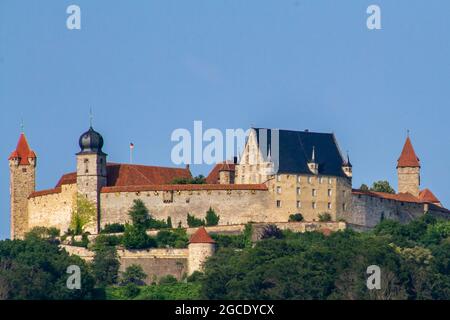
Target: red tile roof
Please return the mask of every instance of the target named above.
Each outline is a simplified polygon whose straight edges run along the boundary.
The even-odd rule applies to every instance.
[[[419,200],[422,202],[432,203],[436,204],[440,204],[440,202],[434,194],[429,189],[425,189],[419,192]]]
[[[206,178],[206,183],[211,184],[218,184],[219,182],[219,175],[220,171],[229,171],[234,172],[235,170],[235,166],[237,166],[233,163],[229,163],[227,161],[220,163],[216,164],[209,174]]]
[[[18,163],[21,165],[30,165],[29,158],[34,159],[36,159],[36,155],[33,150],[31,150],[28,143],[24,133],[21,133],[18,143],[15,150],[10,154],[9,160],[19,158],[20,162]]]
[[[409,193],[401,193],[393,194],[381,192],[368,191],[356,189],[352,189],[352,193],[358,195],[366,195],[380,198],[389,200],[393,200],[403,202],[417,203],[421,203],[421,201],[416,197]]]
[[[175,168],[152,166],[121,164],[107,163],[107,179],[108,187],[125,187],[129,186],[152,185],[170,184],[175,178],[190,178],[192,177],[189,169],[185,168]],[[66,184],[72,184],[76,183],[76,172],[62,175],[56,187]]]
[[[214,244],[215,242],[209,235],[204,227],[200,227],[191,237],[189,241],[189,243],[207,243]]]
[[[420,167],[420,161],[415,152],[410,139],[408,136],[407,138],[403,148],[402,152],[398,160],[398,166],[396,167]]]
[[[145,185],[129,186],[107,187],[102,188],[101,192],[104,193],[127,192],[134,192],[157,191],[183,191],[222,190],[256,190],[267,191],[268,189],[265,184],[199,184],[182,184],[180,185]]]

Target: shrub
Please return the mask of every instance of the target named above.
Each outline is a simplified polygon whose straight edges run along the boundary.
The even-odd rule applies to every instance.
[[[264,227],[261,237],[261,239],[267,239],[272,238],[277,239],[281,239],[284,237],[282,231],[275,225],[266,225],[268,226]]]
[[[173,228],[172,223],[172,222],[170,215],[167,219],[167,223],[165,224],[167,224],[167,228]]]
[[[204,279],[204,274],[203,273],[198,271],[194,271],[191,275],[187,277],[187,282],[198,282]]]
[[[140,289],[136,284],[132,283],[129,283],[124,286],[123,295],[128,299],[133,299],[137,297],[140,293],[141,290]]]
[[[105,226],[101,232],[102,233],[122,233],[125,231],[125,227],[123,224],[115,223],[113,224],[109,224],[105,225]]]
[[[332,219],[330,214],[326,212],[325,213],[319,214],[319,221],[322,222],[330,222]]]
[[[185,230],[183,229],[180,229],[171,231],[165,230],[159,231],[156,237],[156,242],[158,247],[162,248],[165,247],[186,248],[188,244],[188,238]]]
[[[94,247],[114,246],[116,246],[122,243],[123,236],[120,236],[110,235],[101,234],[97,236],[95,240]]]
[[[214,210],[210,207],[206,214],[206,218],[205,218],[207,227],[208,226],[214,226],[218,225],[220,218],[221,217],[217,215]]]
[[[301,213],[297,213],[295,214],[291,214],[289,217],[289,222],[300,222],[304,220],[304,219]]]
[[[142,249],[147,248],[156,247],[156,241],[152,238],[148,236],[145,229],[130,225],[126,225],[122,243],[128,249]]]
[[[196,227],[205,226],[205,221],[201,219],[196,218],[195,216],[191,215],[188,212],[187,218],[187,222],[188,226],[192,228],[192,227]]]
[[[177,283],[179,281],[172,275],[166,275],[168,276],[161,277],[159,281],[159,285],[169,285]]]
[[[88,233],[83,233],[80,241],[76,241],[74,238],[74,236],[72,236],[71,243],[72,246],[81,247],[87,248],[89,244]]]
[[[147,277],[147,275],[143,270],[141,266],[136,264],[131,264],[133,265],[128,266],[125,271],[121,273],[121,277],[120,282],[121,285],[126,285],[130,284],[139,285],[145,285],[144,281]]]

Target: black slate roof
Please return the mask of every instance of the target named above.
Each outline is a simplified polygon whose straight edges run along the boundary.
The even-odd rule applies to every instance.
[[[267,131],[267,150],[270,150],[273,160],[276,147],[272,146],[272,141],[276,135],[276,131],[278,131],[279,141],[279,166],[278,173],[301,174],[312,174],[308,167],[308,162],[311,161],[313,146],[315,150],[315,162],[319,164],[319,174],[332,176],[347,177],[342,169],[344,161],[336,141],[334,135],[330,133],[318,133],[306,131],[276,130],[260,128],[253,128],[256,132],[258,144],[260,149],[265,149],[260,143],[260,140],[264,141],[264,132]]]

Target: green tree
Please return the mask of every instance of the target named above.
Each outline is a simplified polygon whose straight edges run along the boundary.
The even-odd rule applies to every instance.
[[[390,185],[388,181],[377,181],[376,183],[375,181],[370,189],[370,191],[381,192],[393,194],[397,193],[395,191]]]
[[[120,282],[121,285],[133,284],[138,285],[145,285],[144,281],[147,277],[147,274],[143,271],[142,266],[136,264],[132,264],[126,268],[124,272],[121,273],[121,277]]]
[[[128,249],[142,249],[156,247],[156,242],[154,239],[147,235],[146,230],[141,227],[137,227],[133,225],[125,225],[125,230],[122,241],[123,245]]]
[[[97,214],[97,210],[95,204],[90,201],[83,196],[78,194],[76,199],[75,204],[72,210],[70,228],[73,232],[74,235],[81,235],[85,231],[85,227],[89,224],[94,222]]]
[[[149,212],[143,201],[139,199],[135,199],[137,200],[134,200],[133,205],[128,214],[132,222],[133,226],[142,228],[146,228],[149,220],[150,220],[150,217]]]
[[[360,189],[361,190],[365,191],[369,191],[369,187],[365,184],[361,184]]]
[[[204,184],[206,183],[206,179],[203,175],[199,175],[199,176],[187,178],[176,178],[172,180],[171,184]]]
[[[188,226],[192,228],[192,227],[196,227],[205,226],[205,221],[201,219],[194,217],[196,216],[190,215],[188,212],[187,218],[187,222]]]
[[[95,278],[98,286],[103,287],[114,284],[117,282],[120,263],[118,259],[117,251],[115,247],[108,245],[104,243],[96,242],[93,248],[95,253],[93,261],[91,266],[93,275]]]
[[[26,235],[24,240],[12,240],[0,241],[0,296],[2,299],[25,300],[45,300],[92,299],[97,295],[94,286],[95,283],[91,273],[85,261],[78,257],[69,255],[65,250],[59,248],[57,243],[52,240],[36,236],[35,229],[32,234]],[[66,269],[72,265],[80,266],[81,278],[81,290],[72,290],[68,289],[66,283],[69,276]]]
[[[218,225],[220,218],[221,217],[217,215],[214,210],[210,207],[206,214],[205,221],[206,219],[206,225],[209,226],[214,226]]]

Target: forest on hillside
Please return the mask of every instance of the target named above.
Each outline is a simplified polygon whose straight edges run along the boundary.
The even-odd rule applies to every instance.
[[[70,256],[58,247],[59,241],[55,234],[44,229],[31,231],[23,240],[10,240],[0,241],[0,299],[186,299],[296,299],[300,300],[359,299],[392,299],[423,300],[450,299],[450,222],[437,220],[429,215],[423,217],[406,225],[387,220],[382,222],[371,232],[359,233],[350,230],[340,231],[327,236],[319,232],[295,233],[271,227],[265,231],[263,239],[253,244],[249,237],[250,225],[244,234],[237,236],[214,236],[218,246],[217,253],[206,262],[204,273],[196,273],[179,281],[169,276],[147,286],[142,281],[146,276],[138,266],[129,267],[125,272],[118,272],[119,265],[114,242],[105,234],[94,246],[96,254],[93,263],[88,263],[75,256]],[[381,289],[369,290],[367,286],[367,266],[378,265],[381,271]],[[70,265],[78,265],[81,271],[81,289],[70,289],[66,286],[69,275],[66,268]]]

